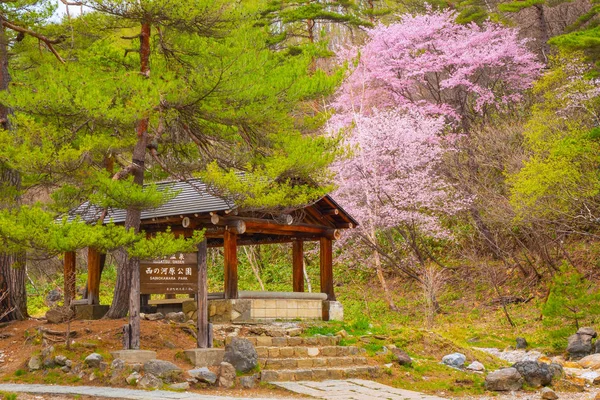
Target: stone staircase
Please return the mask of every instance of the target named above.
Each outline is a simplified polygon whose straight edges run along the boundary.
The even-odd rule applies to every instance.
[[[364,355],[364,349],[354,346],[339,346],[341,336],[333,336],[296,337],[288,336],[279,337],[259,336],[245,337],[252,342],[255,347],[259,357],[259,364],[261,368],[261,380],[265,382],[339,379],[377,376],[379,372],[379,367],[369,365],[368,360]]]

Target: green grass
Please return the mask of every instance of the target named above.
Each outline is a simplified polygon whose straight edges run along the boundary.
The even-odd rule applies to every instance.
[[[5,400],[16,400],[18,397],[19,396],[15,393],[4,392],[0,392],[0,399]]]

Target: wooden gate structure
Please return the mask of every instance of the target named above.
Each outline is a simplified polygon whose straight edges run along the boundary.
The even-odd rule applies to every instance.
[[[159,188],[169,189],[179,194],[160,207],[142,212],[141,229],[149,235],[169,229],[178,236],[191,237],[194,231],[205,229],[206,247],[222,247],[224,255],[224,287],[222,297],[227,300],[239,299],[237,247],[241,246],[280,243],[292,243],[292,272],[293,292],[298,293],[304,292],[304,242],[315,241],[320,242],[320,291],[328,302],[335,302],[332,256],[333,241],[340,237],[341,230],[355,228],[358,223],[337,203],[328,195],[307,206],[279,213],[246,210],[236,206],[234,200],[214,195],[203,182],[195,178],[185,181],[167,181],[154,184]],[[88,273],[87,304],[98,305],[101,276],[106,256],[89,247],[87,254]],[[65,298],[72,299],[75,293],[75,253],[65,253],[64,261],[65,285]],[[105,210],[85,202],[70,214],[80,216],[87,221],[96,221]],[[111,209],[106,214],[105,223],[123,224],[125,220],[125,210]],[[323,319],[329,318],[324,309]]]

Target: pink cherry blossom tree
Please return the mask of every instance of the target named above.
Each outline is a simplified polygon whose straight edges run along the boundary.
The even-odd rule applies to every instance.
[[[478,118],[487,117],[492,110],[499,110],[521,100],[523,91],[531,87],[533,82],[539,75],[542,64],[536,61],[536,56],[526,48],[526,40],[518,38],[518,30],[487,21],[482,27],[474,23],[464,25],[455,23],[456,14],[452,10],[441,11],[431,11],[423,15],[405,15],[400,22],[388,26],[380,25],[368,31],[369,38],[364,46],[347,51],[343,54],[359,54],[355,67],[340,89],[333,107],[348,121],[356,113],[367,113],[374,107],[381,109],[392,107],[416,109],[421,113],[432,115],[441,115],[465,129]]]
[[[422,234],[438,238],[448,238],[449,233],[440,223],[439,216],[453,214],[465,207],[466,202],[456,196],[454,188],[444,181],[439,169],[444,151],[440,137],[445,125],[442,117],[428,117],[417,113],[398,110],[374,111],[369,115],[355,115],[353,125],[345,140],[352,153],[351,158],[338,162],[335,167],[340,185],[335,195],[361,224],[348,239],[356,241],[363,246],[350,246],[358,252],[367,252],[373,264],[390,308],[396,309],[383,274],[382,259],[416,281],[425,284],[421,273],[422,267],[430,255],[424,254]],[[385,236],[384,241],[388,246],[382,244],[381,235]]]

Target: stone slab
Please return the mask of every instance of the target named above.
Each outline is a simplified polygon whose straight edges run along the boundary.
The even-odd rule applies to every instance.
[[[108,305],[91,305],[85,304],[87,305],[75,305],[75,318],[78,320],[97,320],[103,318],[108,311],[109,307]]]
[[[341,303],[337,301],[323,301],[323,320],[328,321],[343,321],[344,318],[343,307]]]
[[[225,350],[222,348],[207,348],[205,349],[197,348],[193,349],[185,350],[184,353],[191,363],[197,367],[219,366],[223,359]]]
[[[112,357],[115,359],[119,359],[123,360],[127,364],[132,364],[145,363],[145,362],[157,359],[157,353],[153,351],[147,350],[118,350],[120,351],[111,352]]]

